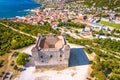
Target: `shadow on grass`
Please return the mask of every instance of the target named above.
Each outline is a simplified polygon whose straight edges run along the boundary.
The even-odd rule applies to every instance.
[[[69,67],[77,66],[90,64],[89,60],[87,56],[84,51],[84,48],[71,48],[70,57],[69,63]]]

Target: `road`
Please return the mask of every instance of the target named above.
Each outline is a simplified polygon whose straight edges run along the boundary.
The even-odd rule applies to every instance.
[[[76,39],[80,39],[82,38],[78,36],[74,33],[72,33],[69,31],[65,33]]]
[[[32,37],[32,38],[37,39],[37,37],[26,33],[18,30],[14,28],[3,23],[0,23],[2,25],[13,30],[14,31],[19,32],[21,34]]]
[[[66,33],[64,28],[59,28],[61,31],[61,33],[65,33],[64,32],[72,37],[76,39],[81,39],[81,37],[76,35],[75,33],[71,32],[69,31],[71,30],[66,29]]]

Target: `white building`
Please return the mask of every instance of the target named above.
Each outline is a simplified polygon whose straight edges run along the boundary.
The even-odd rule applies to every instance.
[[[88,24],[93,27],[92,30],[98,31],[103,29],[105,26],[103,24],[93,23],[92,22],[88,23]]]

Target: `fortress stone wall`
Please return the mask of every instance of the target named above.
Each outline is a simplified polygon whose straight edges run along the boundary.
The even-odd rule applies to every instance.
[[[70,47],[71,46],[67,45],[65,36],[64,34],[59,36],[53,34],[49,34],[47,35],[39,35],[38,38],[36,45],[32,50],[32,55],[34,59],[34,61],[36,68],[40,68],[51,67],[67,67],[69,64],[70,51]]]

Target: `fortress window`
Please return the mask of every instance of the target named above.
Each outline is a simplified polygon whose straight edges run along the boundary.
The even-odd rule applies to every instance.
[[[52,56],[54,55],[50,55],[50,58],[54,57]]]
[[[40,57],[43,58],[43,56]]]
[[[59,56],[62,57],[62,55]]]
[[[43,59],[41,62],[44,63]]]
[[[49,45],[49,48],[55,48],[55,45]]]

